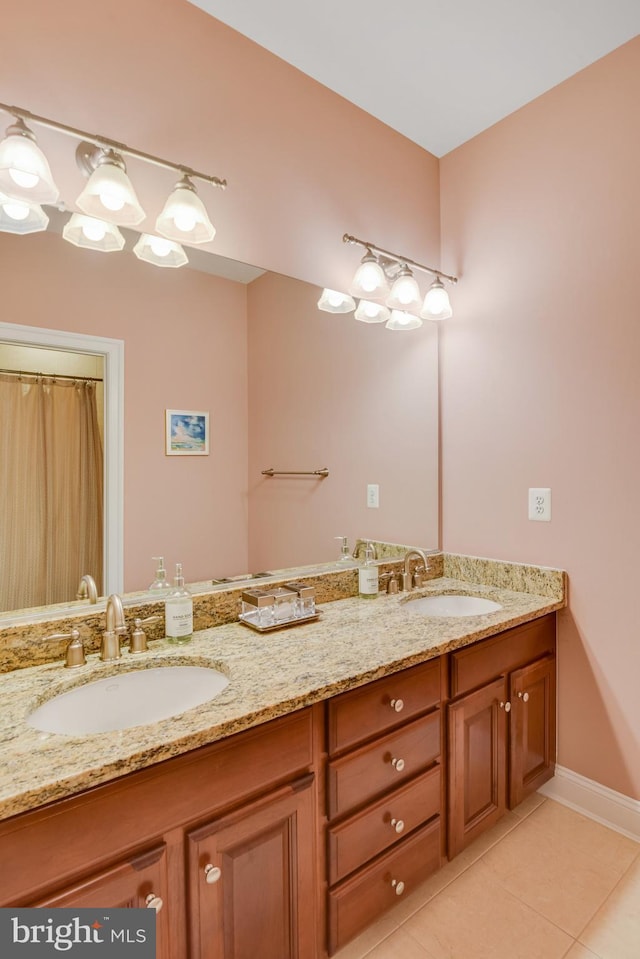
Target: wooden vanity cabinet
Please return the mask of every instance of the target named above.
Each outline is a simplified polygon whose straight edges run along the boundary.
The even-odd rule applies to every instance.
[[[314,757],[313,709],[305,709],[75,796],[0,823],[0,906],[146,906],[157,909],[157,959],[254,959],[259,956],[287,959],[315,959],[317,946],[316,817],[318,802]]]
[[[448,732],[448,853],[450,860],[502,816],[507,808],[513,808],[553,775],[555,763],[555,615],[552,614],[449,654],[451,699],[447,706]]]
[[[328,953],[332,954],[441,865],[443,786],[440,762],[442,746],[441,699],[441,661],[437,659],[376,681],[327,701],[327,744],[326,795],[327,799]]]

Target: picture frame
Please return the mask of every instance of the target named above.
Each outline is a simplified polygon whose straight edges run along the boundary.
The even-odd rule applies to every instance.
[[[165,451],[167,456],[180,456],[209,455],[209,411],[180,410],[166,409],[165,414]]]

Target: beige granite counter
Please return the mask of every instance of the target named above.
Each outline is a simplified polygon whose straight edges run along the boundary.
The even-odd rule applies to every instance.
[[[470,567],[484,577],[485,583],[438,577],[410,595],[381,595],[374,600],[348,598],[321,604],[319,621],[262,634],[234,622],[198,631],[189,646],[175,647],[162,640],[152,642],[149,653],[133,658],[125,650],[119,663],[103,663],[92,653],[85,668],[66,671],[59,662],[19,669],[0,675],[1,726],[0,731],[0,819],[72,794],[219,739],[556,610],[566,605],[566,581],[563,572],[521,566],[517,585],[526,592],[496,586],[490,581],[509,582],[506,574],[489,561],[475,560],[492,568]],[[172,719],[121,731],[76,737],[37,732],[26,725],[25,717],[36,706],[65,689],[127,670],[182,663],[219,667],[229,676],[230,684],[215,700]],[[463,618],[433,618],[409,612],[406,605],[419,596],[458,592],[494,599],[504,607],[495,613]],[[450,561],[457,574],[468,573],[463,556]]]

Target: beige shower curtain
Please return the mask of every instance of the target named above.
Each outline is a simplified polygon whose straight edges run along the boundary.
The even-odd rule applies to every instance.
[[[9,610],[74,600],[82,574],[91,573],[100,589],[102,583],[103,547],[103,455],[97,415],[94,383],[90,381],[57,379],[47,376],[0,374],[0,610]]]

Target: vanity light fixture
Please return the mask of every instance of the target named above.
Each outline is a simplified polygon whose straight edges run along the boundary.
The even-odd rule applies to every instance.
[[[455,285],[458,278],[377,246],[371,242],[362,240],[344,233],[343,242],[364,247],[366,253],[356,272],[350,291],[354,295],[373,301],[381,300],[395,312],[410,314],[419,314],[419,318],[435,320],[449,318],[453,315],[447,291],[442,280]],[[416,270],[430,274],[435,277],[423,301],[418,284],[412,272]],[[416,328],[422,324],[418,322],[410,325],[406,318],[394,318],[393,314],[386,326],[391,329],[402,330]],[[365,268],[378,278],[376,282],[366,276],[364,286],[360,281]],[[389,292],[387,279],[393,279],[393,286]],[[368,293],[366,289],[372,289],[374,293]],[[381,273],[385,284],[379,278]]]
[[[209,218],[205,207],[188,175],[184,175],[176,184],[156,222],[156,230],[165,237],[178,242],[187,241],[194,244],[209,242],[214,238],[216,231]]]
[[[111,149],[102,149],[84,141],[77,146],[76,158],[81,171],[90,178],[76,201],[77,205],[87,215],[100,218],[105,217],[117,225],[130,226],[138,225],[145,217],[145,213],[139,202],[132,184],[126,172],[126,167],[122,156]]]
[[[183,248],[178,243],[165,238],[147,234],[142,234],[132,250],[139,259],[160,267],[178,268],[188,263],[188,258]]]
[[[40,205],[6,196],[0,193],[0,231],[22,235],[44,231],[49,223],[49,218]]]
[[[106,252],[115,252],[123,249],[125,240],[116,225],[107,221],[80,213],[73,213],[69,220],[64,227],[62,234],[64,239],[78,247]]]
[[[355,301],[349,294],[345,294],[325,287],[317,304],[318,308],[323,311],[336,314],[352,312],[356,307]]]
[[[37,144],[35,136],[25,123],[20,115],[16,115],[14,123],[6,129],[6,136],[0,144],[0,190],[11,197],[33,203],[56,203],[60,193],[53,180],[48,162],[43,152]]]
[[[185,241],[195,244],[208,242],[214,238],[215,232],[203,202],[197,194],[192,180],[200,180],[221,189],[226,189],[226,180],[130,147],[111,139],[90,133],[32,113],[21,108],[0,103],[0,111],[14,116],[14,124],[7,129],[7,136],[0,144],[0,191],[10,199],[25,201],[32,204],[58,202],[59,192],[53,181],[48,163],[26,122],[57,131],[77,140],[76,161],[89,180],[77,200],[77,204],[86,216],[83,229],[72,216],[64,237],[74,244],[109,251],[123,247],[111,245],[115,235],[120,236],[114,224],[136,226],[144,220],[145,214],[126,171],[124,156],[173,171],[181,176],[157,221],[157,231],[170,240]],[[86,217],[107,223],[103,237],[92,240],[87,233],[97,236],[103,227],[87,226]],[[178,266],[179,255],[173,250],[176,262],[162,259],[149,261],[165,266]],[[28,230],[17,231],[6,226],[4,216],[0,220],[0,229],[12,232],[32,232]]]
[[[354,314],[355,319],[367,323],[385,323],[391,318],[391,312],[385,305],[362,299],[359,302]]]

